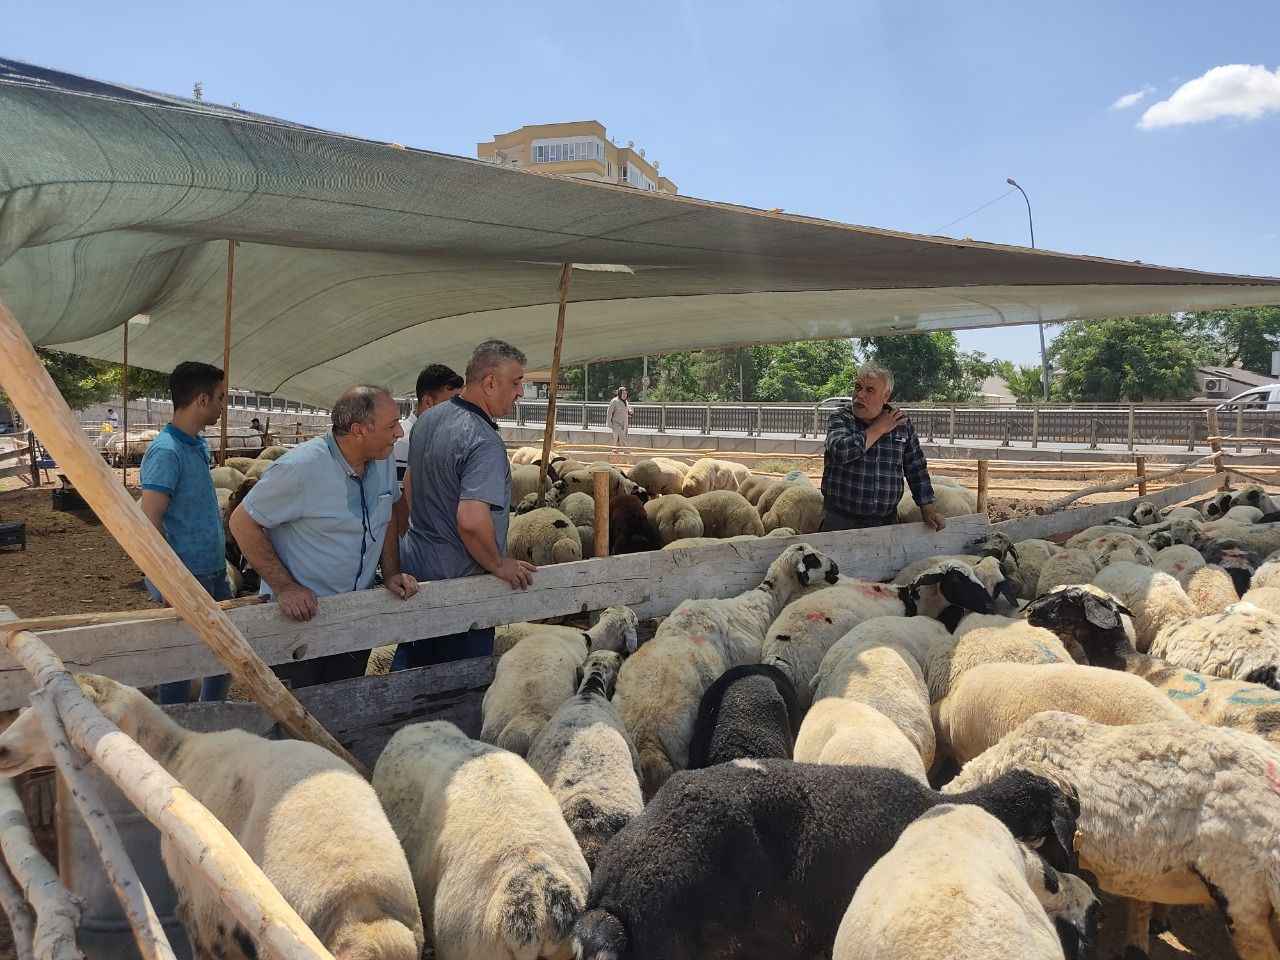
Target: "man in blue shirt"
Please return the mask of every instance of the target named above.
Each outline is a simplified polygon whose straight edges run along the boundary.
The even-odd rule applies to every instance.
[[[418,592],[418,581],[401,571],[398,537],[387,535],[399,491],[392,452],[395,440],[402,436],[397,403],[384,388],[358,385],[346,391],[332,407],[332,431],[295,447],[268,469],[230,517],[229,528],[246,558],[262,578],[262,594],[274,597],[286,618],[309,621],[318,609],[317,597],[370,588],[380,561],[386,589],[405,600]],[[364,675],[368,650],[317,658],[275,668],[278,675],[296,687]]]
[[[142,510],[162,534],[184,564],[215,600],[231,599],[232,593],[226,574],[225,547],[222,520],[210,472],[209,449],[200,431],[218,422],[223,410],[226,388],[223,371],[209,364],[183,361],[170,375],[170,392],[174,410],[173,417],[148,448],[141,464]],[[166,704],[187,702],[188,680],[161,684],[158,702]],[[201,700],[223,700],[229,681],[225,675],[203,680]],[[163,604],[164,600],[148,579],[144,583],[152,599]]]

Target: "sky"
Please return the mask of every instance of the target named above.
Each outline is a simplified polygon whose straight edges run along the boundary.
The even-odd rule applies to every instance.
[[[200,80],[205,98],[341,132],[474,157],[477,142],[528,123],[597,119],[620,144],[633,139],[687,195],[894,229],[1019,244],[1028,243],[1027,209],[1004,180],[1014,176],[1031,198],[1038,247],[1233,273],[1280,275],[1280,8],[1274,0],[1204,4],[1169,2],[861,2],[573,4],[392,2],[281,4],[229,0],[207,5],[8,0],[0,55],[120,83],[186,96]],[[1039,359],[1035,327],[960,333],[961,346],[1024,364]]]

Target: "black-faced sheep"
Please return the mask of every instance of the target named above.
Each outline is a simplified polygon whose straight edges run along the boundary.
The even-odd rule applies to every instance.
[[[661,549],[663,545],[659,532],[647,514],[644,503],[636,495],[629,494],[610,500],[609,539],[609,553],[613,556]]]
[[[621,717],[641,756],[642,787],[650,797],[675,770],[687,767],[689,745],[699,702],[705,689],[730,667],[760,661],[765,633],[783,607],[812,581],[838,579],[838,566],[806,544],[797,544],[784,549],[770,567],[759,587],[731,599],[699,599],[683,601],[660,625],[654,637],[627,660],[620,671],[615,698]]]
[[[174,777],[227,828],[294,910],[336,958],[418,959],[423,945],[423,927],[409,865],[374,791],[352,768],[323,747],[295,740],[268,740],[240,730],[201,734],[183,729],[135,689],[98,675],[76,677],[85,696]],[[231,920],[219,891],[162,835],[160,853],[178,896],[178,913],[197,956],[250,960],[258,955],[255,934]],[[36,716],[28,708],[0,737],[0,776],[12,777],[35,767],[52,765],[52,756]]]
[[[583,909],[591,873],[552,793],[525,761],[500,748],[469,739],[451,723],[440,721],[403,726],[390,740],[376,763],[372,783],[408,858],[430,944],[438,960],[508,960],[512,958],[569,960],[573,924]],[[321,812],[315,821],[328,827],[329,813]]]
[[[507,549],[509,556],[538,565],[571,562],[582,559],[581,541],[576,526],[560,511],[551,507],[543,507],[511,518],[508,534]]]
[[[697,769],[737,759],[764,758],[791,759],[795,736],[800,724],[801,714],[794,687],[785,673],[770,664],[746,664],[731,668],[713,682],[700,701],[689,749],[689,769]]]
[[[1242,596],[1250,588],[1254,571],[1260,566],[1262,561],[1259,553],[1244,544],[1228,539],[1214,537],[1195,544],[1208,564],[1219,567],[1227,572],[1238,596]]]
[[[1233,494],[1225,491],[1214,495],[1206,500],[1201,507],[1201,512],[1204,518],[1210,520],[1220,519],[1232,506]]]
[[[687,497],[691,498],[704,493],[719,490],[737,491],[741,485],[751,474],[750,469],[742,464],[711,458],[698,459],[688,470],[683,481],[681,492]]]
[[[1032,770],[1062,787],[1075,786],[1081,799],[1077,842],[1081,867],[1094,873],[1101,889],[1120,896],[1157,903],[1218,905],[1242,960],[1276,960],[1280,949],[1270,924],[1280,908],[1280,789],[1277,785],[1280,763],[1273,748],[1247,733],[1186,722],[1107,726],[1065,713],[1040,713],[967,765],[944,791],[962,793],[1016,769]],[[1146,930],[1136,928],[1130,946],[1147,954]]]
[[[930,810],[906,828],[892,849],[871,868],[859,884],[840,925],[832,954],[833,960],[947,960],[967,957],[1003,960],[1086,960],[1096,939],[1098,902],[1085,880],[1054,870],[1036,853],[1016,841],[1005,825],[975,805],[941,805]]]
[[[512,451],[510,455],[510,461],[512,465],[525,465],[532,464],[541,458],[542,454],[541,449],[536,447],[524,446]]]
[[[760,515],[736,490],[715,490],[691,497],[688,501],[701,516],[705,537],[723,538],[744,535],[762,536],[765,532]]]
[[[653,497],[683,493],[683,480],[689,467],[682,462],[663,457],[655,457],[638,462],[627,471],[628,478],[646,490]]]
[[[837,929],[858,884],[872,865],[891,849],[907,825],[941,802],[955,802],[897,771],[877,768],[794,763],[781,760],[741,760],[672,777],[644,811],[606,847],[595,870],[587,908],[575,927],[575,955],[582,960],[637,960],[650,957],[797,960],[830,956]],[[1077,802],[1044,779],[1018,772],[960,800],[983,808],[1007,826],[1017,839],[1038,843],[1056,868],[1070,869]]]
[[[1231,507],[1247,506],[1257,509],[1263,514],[1275,513],[1280,508],[1272,497],[1268,495],[1264,487],[1258,484],[1249,484],[1234,493],[1231,498]]]
[[[657,528],[662,544],[668,544],[676,540],[703,537],[705,531],[701,515],[688,498],[681,495],[664,495],[645,503],[645,511]]]
[[[611,651],[598,651],[589,655],[583,667],[583,678],[575,695],[562,703],[529,750],[528,761],[550,789],[589,866],[593,869],[600,851],[608,841],[644,808],[638,777],[639,759],[611,702],[622,655]]]
[[[796,739],[793,758],[798,762],[882,767],[899,771],[927,786],[927,773],[919,751],[893,721],[868,704],[836,697],[827,697],[815,702],[805,715]]]

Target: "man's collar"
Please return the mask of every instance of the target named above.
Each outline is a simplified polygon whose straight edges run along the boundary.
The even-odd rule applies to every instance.
[[[203,437],[199,436],[193,436],[171,422],[166,425],[165,429],[172,436],[182,442],[194,446],[201,446],[204,442]]]
[[[459,395],[454,395],[449,401],[479,416],[495,430],[499,430],[499,425],[491,418],[487,412],[477,405],[463,398]]]

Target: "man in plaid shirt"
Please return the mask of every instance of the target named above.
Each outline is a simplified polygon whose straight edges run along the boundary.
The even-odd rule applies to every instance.
[[[825,498],[822,530],[829,531],[881,526],[896,523],[897,506],[908,483],[924,522],[935,530],[942,530],[946,524],[937,509],[925,458],[912,424],[903,413],[887,404],[893,389],[893,373],[877,364],[863,364],[854,383],[852,404],[841,408],[829,418],[821,489]]]

